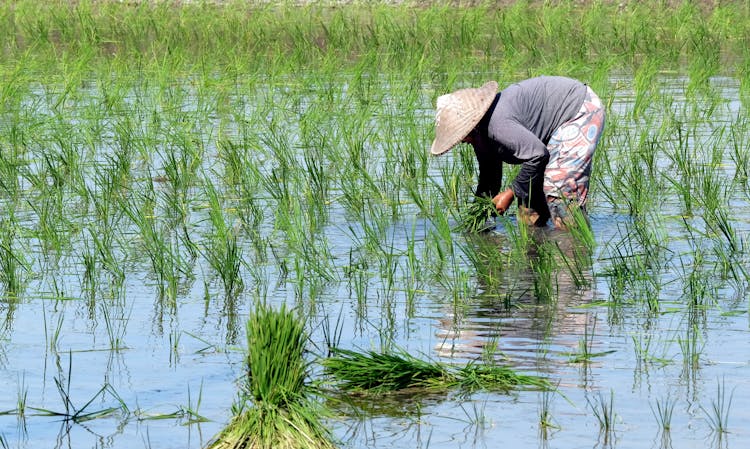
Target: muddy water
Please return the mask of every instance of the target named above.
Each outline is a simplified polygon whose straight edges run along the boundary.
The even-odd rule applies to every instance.
[[[408,212],[387,226],[382,235],[394,259],[395,285],[388,287],[382,260],[361,260],[361,270],[352,270],[352,256],[362,244],[365,232],[334,201],[324,235],[340,279],[320,285],[315,294],[297,299],[292,274],[273,257],[254,270],[267,280],[266,295],[271,302],[298,302],[309,315],[313,345],[323,346],[322,322],[341,319],[341,346],[375,349],[388,340],[414,353],[454,364],[487,357],[525,372],[544,376],[559,386],[559,393],[524,392],[398,396],[358,405],[362,408],[330,423],[343,447],[367,448],[546,447],[562,448],[607,447],[742,448],[750,444],[750,356],[746,290],[722,279],[713,265],[696,263],[680,211],[680,199],[668,191],[651,226],[662,225],[663,264],[643,276],[629,275],[619,284],[612,275],[614,249],[622,250],[627,261],[643,252],[643,242],[633,237],[634,221],[624,206],[599,193],[593,196],[590,218],[596,245],[578,283],[565,267],[556,266],[546,279],[554,294],[542,302],[534,292],[541,278],[524,264],[505,269],[496,285],[487,285],[459,250],[456,266],[444,271],[464,281],[441,284],[428,274],[434,269],[433,226],[427,218]],[[84,243],[78,240],[58,258],[47,255],[32,239],[27,242],[34,273],[20,298],[0,301],[0,382],[0,435],[7,447],[201,448],[227,423],[242,373],[243,319],[251,308],[256,280],[245,266],[246,290],[228,300],[204,260],[197,260],[192,267],[196,278],[183,284],[174,304],[158,298],[146,258],[128,258],[121,287],[104,273],[95,292],[86,290],[80,261]],[[634,100],[626,79],[613,79],[612,133],[620,137],[637,131],[640,125],[627,125]],[[729,123],[742,113],[736,81],[718,79],[715,90],[724,100],[715,116]],[[502,225],[476,242],[454,232],[453,241],[505,254],[510,251],[509,234]],[[750,209],[742,192],[733,192],[734,214],[731,220],[742,239],[750,221]],[[696,273],[693,288],[707,286],[701,307],[688,307],[686,273]],[[671,432],[663,432],[652,410],[672,400]],[[544,230],[537,238],[571,249],[570,236]],[[672,92],[679,105],[685,79],[664,79],[663,90]],[[613,412],[612,430],[601,429],[598,418],[610,404]],[[714,432],[715,406],[724,410],[726,433]],[[622,156],[622,139],[613,139],[605,154],[614,160]],[[20,226],[34,229],[37,215],[27,211]],[[597,190],[615,184],[610,174],[600,176]],[[550,426],[542,432],[539,413],[548,409]],[[413,267],[404,255],[411,248],[421,262]],[[661,156],[656,165],[668,171],[671,161]],[[733,177],[731,159],[726,159],[724,176]],[[591,356],[586,363],[580,361],[583,345]],[[736,265],[747,265],[742,255],[733,255]],[[465,285],[456,295],[449,285]],[[711,249],[712,239],[697,239]],[[18,414],[19,402],[25,405],[25,415]],[[711,136],[708,124],[701,135]],[[453,162],[445,157],[436,164]],[[439,169],[430,173],[439,180]]]

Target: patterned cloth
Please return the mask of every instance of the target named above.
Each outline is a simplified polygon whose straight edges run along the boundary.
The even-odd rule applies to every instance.
[[[601,101],[597,95],[587,85],[587,94],[581,107],[576,117],[560,126],[552,135],[547,146],[550,156],[544,175],[544,190],[552,217],[566,215],[561,203],[576,202],[583,209],[586,203],[593,155],[604,127],[605,113]]]

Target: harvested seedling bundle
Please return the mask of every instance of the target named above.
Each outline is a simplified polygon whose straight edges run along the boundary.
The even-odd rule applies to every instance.
[[[310,399],[310,389],[306,383],[308,372],[308,364],[303,357],[305,343],[307,339],[303,323],[289,310],[282,306],[278,311],[266,305],[258,305],[247,321],[247,379],[239,401],[234,410],[234,418],[209,447],[225,449],[251,448],[266,449],[314,449],[333,448],[329,433],[320,421],[322,405]]]
[[[331,357],[323,361],[327,373],[332,377],[339,388],[346,391],[381,393],[409,388],[434,388],[438,389],[457,388],[467,392],[479,390],[507,391],[522,388],[550,389],[550,384],[546,379],[535,376],[516,373],[512,369],[502,366],[473,363],[459,367],[452,366],[433,361],[426,361],[418,358],[401,349],[393,349],[382,352],[369,351],[361,352],[337,348],[333,348]]]
[[[466,231],[472,233],[482,232],[492,229],[495,225],[494,218],[497,214],[495,205],[490,198],[484,197],[477,197],[474,201],[470,202],[461,212],[460,219],[462,228]]]

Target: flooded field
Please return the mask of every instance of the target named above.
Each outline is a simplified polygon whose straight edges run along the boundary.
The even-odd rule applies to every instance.
[[[518,45],[515,60],[538,63],[533,69],[505,65],[513,36],[504,36],[505,59],[486,56],[480,71],[447,62],[385,70],[373,51],[341,60],[308,38],[315,51],[248,65],[188,66],[190,51],[179,48],[142,67],[105,40],[95,42],[113,53],[90,68],[86,48],[62,48],[63,33],[50,33],[60,69],[54,72],[35,59],[36,46],[2,66],[0,136],[0,324],[0,448],[205,448],[229,423],[246,375],[246,321],[261,302],[295,309],[310,336],[307,351],[311,379],[330,395],[317,397],[332,410],[325,422],[339,448],[417,448],[554,447],[742,448],[750,444],[750,372],[747,235],[750,228],[750,124],[747,70],[728,70],[694,39],[687,63],[675,68],[659,59],[669,53],[659,46],[634,49],[633,64],[599,61],[591,66],[541,65],[544,57]],[[427,155],[434,131],[434,98],[452,89],[495,79],[503,86],[532,73],[562,73],[589,82],[607,104],[607,127],[595,158],[588,224],[566,232],[528,229],[516,221],[515,207],[484,234],[461,231],[460,218],[477,180],[472,149],[460,147],[439,159]],[[507,390],[414,389],[381,395],[336,393],[322,367],[331,347],[364,351],[397,350],[448,366],[491,365],[546,379],[554,389],[520,387]],[[571,11],[514,8],[506,13],[561,17]],[[462,16],[467,31],[484,19],[470,8]],[[418,12],[434,20],[448,10]],[[379,41],[397,59],[394,41]],[[462,44],[477,50],[484,41],[470,39]],[[377,10],[375,16],[391,21],[390,10]],[[712,24],[728,18],[716,12]]]

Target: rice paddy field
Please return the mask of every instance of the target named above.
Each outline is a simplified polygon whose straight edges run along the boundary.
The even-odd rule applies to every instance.
[[[282,404],[307,404],[324,427],[330,445],[297,447],[384,448],[588,447],[741,448],[750,446],[750,255],[750,3],[677,1],[357,2],[141,2],[9,0],[0,9],[0,448],[207,448],[240,412],[273,396]],[[427,157],[434,132],[434,102],[440,94],[497,80],[501,86],[539,74],[572,76],[590,85],[606,103],[607,125],[594,161],[588,218],[567,232],[528,228],[517,221],[514,207],[487,232],[466,232],[461,219],[472,199],[478,171],[471,147],[459,146],[443,157]],[[283,347],[263,332],[261,307],[292,312],[302,325],[294,328],[294,344]],[[296,367],[279,391],[258,381],[261,354]],[[405,360],[437,380],[370,388],[404,370]],[[482,383],[488,368],[510,375],[511,384]],[[304,385],[309,394],[295,403],[290,392]]]

